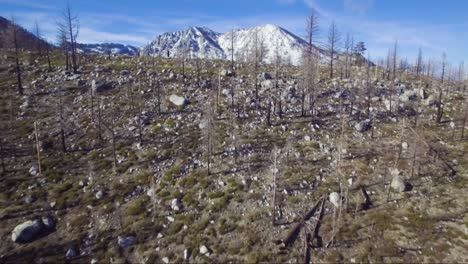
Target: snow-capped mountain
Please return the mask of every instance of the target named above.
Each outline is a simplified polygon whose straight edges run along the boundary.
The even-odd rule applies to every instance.
[[[192,27],[184,31],[169,33],[165,33],[159,36],[147,46],[142,49],[143,55],[176,57],[186,51],[192,57],[216,59],[227,59],[231,58],[231,46],[234,45],[234,60],[243,60],[248,59],[250,53],[255,45],[255,39],[257,39],[257,45],[262,46],[265,52],[264,63],[272,63],[277,55],[275,54],[280,54],[283,60],[294,65],[299,65],[301,61],[301,54],[307,44],[303,39],[280,27],[268,24],[247,29],[242,29],[229,32],[223,34],[217,33],[207,28],[196,27]],[[231,41],[233,37],[233,44]]]
[[[225,52],[227,57],[231,57],[232,38],[234,38],[234,56],[235,60],[240,60],[247,59],[252,48],[255,47],[255,39],[257,39],[258,46],[263,48],[265,52],[264,59],[265,63],[271,63],[275,60],[276,54],[279,54],[284,61],[296,65],[300,63],[303,50],[308,45],[305,41],[286,30],[280,27],[268,24],[269,25],[259,26],[247,29],[243,29],[232,32],[225,33],[218,38],[220,45]]]
[[[114,43],[89,44],[85,44],[79,43],[77,45],[77,49],[79,53],[94,54],[108,54],[110,51],[110,54],[115,55],[124,55],[135,56],[139,54],[139,50],[138,48],[133,46]]]
[[[159,36],[147,46],[143,48],[142,53],[143,55],[176,57],[185,54],[191,57],[207,58],[210,59],[225,58],[225,54],[223,50],[219,45],[218,40],[221,34],[215,32],[207,28],[199,27],[192,27],[187,30],[169,33],[165,33]]]

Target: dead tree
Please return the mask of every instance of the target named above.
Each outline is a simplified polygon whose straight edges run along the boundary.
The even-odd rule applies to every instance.
[[[277,178],[279,170],[279,168],[278,163],[279,165],[278,158],[279,150],[277,146],[276,145],[273,149],[273,155],[272,159],[273,163],[272,173],[273,179],[273,185],[272,204],[272,225],[275,226],[276,224],[276,196],[277,182]]]
[[[67,40],[66,33],[61,31],[60,30],[58,37],[59,48],[62,50],[65,60],[65,67],[66,71],[69,71],[71,67],[70,68],[69,50],[69,44]]]
[[[117,158],[116,145],[117,136],[116,127],[117,117],[116,113],[118,109],[117,109],[115,104],[112,104],[109,111],[110,111],[108,118],[110,120],[106,123],[102,123],[109,132],[111,136],[112,151],[113,163],[113,169],[114,173],[116,173],[118,164]]]
[[[344,72],[345,78],[349,78],[350,74],[350,70],[353,52],[354,45],[353,42],[354,42],[352,37],[351,37],[349,33],[346,36],[345,44],[344,48],[345,46],[345,70]]]
[[[230,35],[230,41],[231,45],[230,49],[231,55],[231,71],[235,72],[234,71],[234,56],[235,52],[234,48],[235,38],[234,29],[232,29]]]
[[[186,77],[185,73],[186,63],[190,55],[190,46],[186,45],[184,45],[184,46],[180,48],[177,55],[179,59],[181,67],[181,72],[183,80],[184,84],[185,82],[185,77]]]
[[[51,53],[50,55],[51,51],[51,44],[47,42],[46,43],[46,55],[48,66],[48,70],[49,72],[52,71],[51,58],[50,60]]]
[[[102,133],[102,128],[101,130],[102,124],[102,119],[101,110],[102,106],[101,105],[101,101],[99,97],[97,97],[97,104],[98,116],[97,120],[98,138],[99,142],[101,145],[103,140]]]
[[[37,21],[35,21],[34,26],[34,32],[36,37],[35,42],[37,54],[40,58],[42,55],[42,42],[41,31],[39,25]]]
[[[392,54],[392,72],[393,80],[395,80],[396,79],[397,71],[398,52],[398,40],[395,40],[394,46]]]
[[[461,129],[461,140],[465,139],[464,138],[465,130],[466,124],[467,126],[468,112],[468,96],[465,95],[465,107],[463,119]]]
[[[443,53],[442,60],[441,79],[441,84],[439,85],[438,92],[437,112],[436,121],[437,123],[441,123],[442,121],[444,111],[443,96],[443,87],[445,84],[446,64],[446,55],[447,54]]]
[[[333,20],[329,28],[328,35],[328,46],[327,46],[330,57],[330,79],[333,79],[334,75],[334,66],[335,56],[337,52],[337,49],[339,45],[340,41],[340,34],[336,24]]]
[[[204,120],[204,127],[203,131],[204,137],[205,151],[207,162],[207,171],[208,175],[211,175],[212,160],[214,144],[215,130],[216,129],[215,124],[215,108],[216,108],[215,104],[216,96],[215,91],[211,90],[208,90],[208,100],[206,104],[203,112]]]
[[[41,160],[40,151],[40,144],[39,139],[37,126],[37,122],[34,122],[34,130],[36,147],[37,157],[38,166],[39,174],[43,173],[42,172]]]
[[[58,103],[57,107],[58,115],[60,130],[60,137],[62,149],[63,152],[67,152],[66,141],[65,124],[64,107],[62,91],[62,87],[60,87],[58,91]]]
[[[62,12],[61,16],[57,22],[57,26],[59,31],[59,35],[65,37],[65,41],[68,43],[69,51],[71,54],[71,61],[73,72],[77,74],[78,70],[77,47],[76,42],[79,32],[79,20],[78,15],[74,14],[69,4],[65,8]]]
[[[254,36],[252,41],[250,45],[250,55],[249,57],[251,61],[252,69],[251,75],[253,73],[255,93],[256,105],[259,106],[260,100],[258,90],[259,92],[259,72],[265,56],[266,48],[264,44],[263,36],[260,35],[260,28],[255,26],[254,31]]]
[[[200,59],[197,56],[195,59],[196,73],[197,77],[196,78],[197,83],[195,84],[197,84],[197,88],[200,88],[201,71]]]
[[[421,47],[420,47],[418,51],[418,54],[416,64],[416,74],[419,79],[423,70],[423,55]]]
[[[19,26],[15,23],[15,18],[12,14],[11,19],[11,23],[9,29],[14,50],[15,64],[15,69],[17,81],[17,85],[18,93],[21,95],[23,95],[22,77],[22,73],[20,65],[20,47],[19,30]]]
[[[311,15],[307,18],[306,33],[307,44],[303,53],[303,60],[302,73],[303,87],[301,105],[301,116],[305,116],[305,102],[307,97],[309,103],[309,108],[313,117],[315,99],[317,72],[317,59],[318,61],[317,53],[314,47],[319,30],[318,19],[317,15],[312,11]]]
[[[156,87],[156,101],[157,99],[156,105],[157,113],[160,114],[161,114],[161,108],[162,100],[161,102],[162,94],[162,83],[158,80],[157,76],[154,76],[152,80],[153,83]]]

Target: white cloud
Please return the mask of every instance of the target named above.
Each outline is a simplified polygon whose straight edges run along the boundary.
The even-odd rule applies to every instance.
[[[354,12],[361,13],[365,13],[369,11],[373,6],[374,4],[374,0],[344,0],[344,7]]]

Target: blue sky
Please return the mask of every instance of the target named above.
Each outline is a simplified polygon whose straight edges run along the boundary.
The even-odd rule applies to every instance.
[[[462,0],[290,0],[155,0],[134,1],[116,0],[111,1],[87,0],[68,1],[74,10],[79,14],[81,27],[78,41],[87,43],[106,42],[114,42],[142,46],[163,32],[181,30],[191,26],[205,26],[221,33],[235,27],[241,28],[270,23],[278,25],[302,37],[304,36],[305,19],[312,7],[319,13],[322,42],[325,42],[328,27],[332,19],[336,21],[342,34],[351,33],[355,39],[363,41],[367,44],[371,58],[385,57],[388,50],[397,38],[401,56],[413,61],[420,46],[423,50],[424,56],[440,59],[443,52],[447,53],[449,60],[454,64],[464,61],[468,62],[468,17],[466,13],[468,9],[468,1]],[[63,0],[0,0],[0,15],[8,17],[13,13],[20,25],[31,29],[35,20],[39,22],[47,39],[55,40],[55,20],[67,2]]]

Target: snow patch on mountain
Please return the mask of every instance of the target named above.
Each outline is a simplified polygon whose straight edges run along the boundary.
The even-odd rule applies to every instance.
[[[107,54],[109,53],[113,55],[122,55],[135,56],[139,54],[139,50],[138,48],[133,46],[114,43],[89,44],[85,44],[79,43],[77,45],[77,49],[79,53],[92,54]]]

